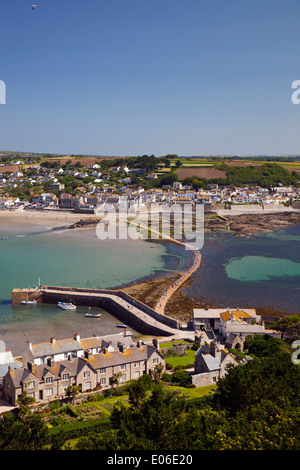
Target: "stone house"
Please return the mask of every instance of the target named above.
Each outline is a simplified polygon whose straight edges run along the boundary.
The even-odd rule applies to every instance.
[[[256,323],[260,317],[253,318],[247,311],[243,310],[236,310],[234,311],[228,310],[221,313],[220,318],[220,322],[219,331],[223,336],[225,340],[225,346],[229,348],[234,348],[243,350],[243,347],[246,336],[250,335],[265,334],[266,332],[264,322],[261,324]]]
[[[80,385],[83,392],[92,389],[96,387],[97,374],[85,360],[81,358],[71,356],[68,360],[57,362],[52,360],[48,360],[47,364],[35,365],[29,362],[26,367],[15,369],[10,369],[3,379],[2,399],[13,405],[17,405],[17,400],[25,391],[38,402],[46,402],[64,396],[68,386],[73,385]]]
[[[71,355],[74,357],[83,357],[86,352],[96,354],[106,350],[110,352],[119,349],[119,345],[122,344],[128,347],[134,343],[131,335],[125,335],[122,333],[111,335],[99,336],[95,336],[88,338],[81,338],[79,334],[77,333],[71,338],[62,339],[58,340],[53,337],[47,342],[32,344],[29,340],[26,344],[26,346],[22,354],[23,365],[25,365],[31,361],[34,365],[47,364],[49,359],[57,362],[68,359]]]
[[[243,312],[247,314],[244,318],[248,323],[252,323],[252,319],[256,322],[260,321],[260,316],[257,315],[255,309],[237,309],[215,308],[206,308],[202,309],[194,309],[192,321],[194,330],[207,329],[205,330],[216,329],[220,329],[222,320],[220,315],[226,312]]]
[[[153,345],[145,344],[139,341],[135,344],[128,345],[118,341],[118,350],[115,350],[112,341],[106,343],[108,347],[99,353],[92,353],[91,348],[85,350],[76,346],[72,353],[68,353],[68,359],[61,359],[61,355],[66,353],[59,350],[56,354],[50,355],[51,351],[47,349],[47,356],[38,355],[34,356],[37,351],[32,345],[28,347],[23,358],[29,353],[36,363],[29,361],[23,363],[23,367],[14,370],[10,367],[3,379],[2,399],[15,406],[18,398],[25,391],[39,403],[45,403],[64,397],[68,386],[72,385],[79,386],[82,393],[110,387],[112,383],[112,377],[117,373],[121,382],[137,379],[144,374],[150,374],[159,363],[165,368],[164,358],[159,349],[158,343],[154,340]],[[50,344],[54,347],[59,341]],[[75,343],[70,343],[73,347]]]
[[[216,384],[219,379],[223,377],[226,373],[227,366],[230,364],[237,365],[237,363],[233,356],[225,349],[221,350],[216,341],[212,341],[209,346],[204,345],[201,341],[200,346],[195,355],[194,373],[190,375],[191,383],[199,387]]]

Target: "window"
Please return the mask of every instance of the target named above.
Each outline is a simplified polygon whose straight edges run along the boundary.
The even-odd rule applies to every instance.
[[[135,362],[134,365],[135,368],[140,366],[140,362]]]
[[[126,364],[122,364],[120,367],[121,370],[125,370],[126,368]]]
[[[28,392],[28,396],[34,398],[35,398],[35,393],[33,392],[29,393]]]
[[[86,378],[90,377],[90,371],[84,371],[84,377]]]
[[[122,374],[121,379],[120,377],[120,382],[122,382],[126,381],[126,374]]]
[[[136,378],[136,379],[140,377],[140,371],[135,371],[134,374],[134,378]]]
[[[106,383],[106,378],[101,378],[100,380],[100,384],[103,385],[107,384]]]
[[[53,377],[46,377],[46,383],[53,383]]]
[[[46,389],[46,396],[50,396],[53,395],[53,388],[48,388],[50,389]]]
[[[35,386],[35,381],[32,381],[28,382],[28,383],[27,387],[30,388],[34,388]]]
[[[158,358],[154,358],[153,361],[154,364],[158,364]]]
[[[100,374],[105,374],[106,370],[106,368],[100,368]]]
[[[62,376],[63,380],[68,380],[70,378],[70,374],[68,373],[63,374],[63,378]]]
[[[88,390],[92,388],[92,385],[90,381],[89,381],[85,383],[84,386],[85,390]]]

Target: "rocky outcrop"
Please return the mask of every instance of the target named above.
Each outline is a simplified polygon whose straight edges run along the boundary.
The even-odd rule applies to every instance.
[[[255,214],[245,214],[233,216],[229,215],[223,218],[217,216],[216,214],[205,217],[205,221],[204,226],[206,231],[212,232],[216,232],[228,230],[242,234],[251,234],[259,232],[269,232],[300,223],[300,213],[296,212],[281,212],[277,213]]]

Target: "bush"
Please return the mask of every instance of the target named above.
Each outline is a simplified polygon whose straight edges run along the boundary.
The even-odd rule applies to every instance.
[[[161,379],[166,382],[171,382],[172,380],[172,374],[164,373],[163,372]]]
[[[176,383],[180,385],[181,386],[187,386],[185,385],[189,383],[189,375],[187,371],[183,370],[178,370],[174,372],[172,376],[172,383]]]

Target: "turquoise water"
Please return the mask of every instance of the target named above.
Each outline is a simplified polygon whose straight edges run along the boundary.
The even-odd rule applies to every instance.
[[[162,275],[175,270],[183,269],[186,261],[183,247],[167,244],[161,244],[153,242],[126,240],[100,240],[94,236],[90,238],[83,238],[74,232],[62,233],[58,231],[27,233],[2,231],[2,235],[8,235],[8,240],[0,240],[0,341],[5,342],[6,348],[12,350],[14,354],[21,354],[27,339],[33,342],[48,341],[52,335],[58,339],[72,336],[77,332],[86,337],[96,334],[108,334],[121,332],[116,326],[116,318],[99,308],[102,315],[100,319],[84,318],[87,308],[79,306],[75,312],[66,312],[58,309],[56,305],[18,306],[11,306],[11,293],[14,288],[21,287],[25,288],[37,286],[40,278],[41,284],[76,287],[103,288],[115,287]]]
[[[262,256],[244,256],[240,258],[233,259],[226,264],[225,269],[228,278],[245,282],[253,281],[270,280],[277,278],[294,277],[300,277],[300,263],[296,263],[288,259],[276,258],[270,258]]]
[[[37,285],[39,277],[42,284],[77,287],[104,288],[128,283],[163,270],[166,264],[165,256],[167,256],[166,247],[160,244],[127,241],[88,239],[87,240],[58,235],[48,236],[44,234],[40,235],[28,234],[23,237],[19,237],[14,234],[10,234],[8,240],[0,240],[0,270],[1,276],[0,299],[5,300],[10,298],[12,289],[16,287],[27,287]]]
[[[262,308],[280,312],[286,314],[300,313],[300,225],[295,225],[287,228],[269,233],[243,237],[236,237],[234,233],[206,234],[202,254],[202,262],[204,266],[194,274],[192,285],[185,290],[187,294],[204,304],[219,307]]]

